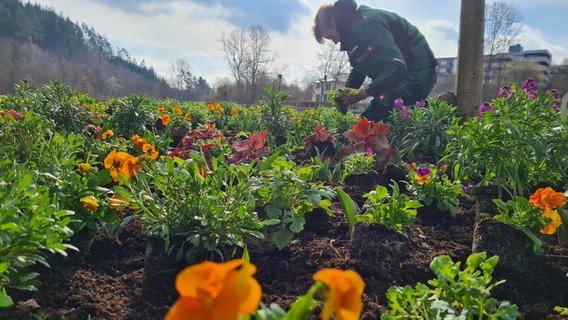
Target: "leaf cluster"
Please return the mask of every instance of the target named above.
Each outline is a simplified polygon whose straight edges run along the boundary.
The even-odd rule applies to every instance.
[[[411,199],[408,195],[401,193],[397,183],[391,184],[392,194],[389,194],[389,190],[385,186],[379,185],[372,191],[363,195],[367,200],[363,207],[364,213],[355,217],[357,222],[373,222],[384,226],[388,228],[402,233],[406,233],[410,227],[414,226],[414,220],[417,213],[417,208],[423,207],[419,201]]]
[[[485,252],[471,254],[467,259],[465,268],[461,270],[461,262],[454,263],[449,256],[438,256],[430,263],[430,268],[437,277],[428,281],[428,285],[418,283],[415,287],[407,286],[402,287],[398,286],[391,287],[387,292],[387,298],[390,312],[381,316],[381,320],[400,319],[515,319],[519,316],[517,306],[507,301],[499,303],[495,298],[491,298],[491,289],[505,281],[500,281],[493,283],[492,274],[498,262],[499,256],[487,258]]]

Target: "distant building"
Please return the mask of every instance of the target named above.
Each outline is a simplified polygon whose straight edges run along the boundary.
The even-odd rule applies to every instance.
[[[436,71],[437,75],[448,75],[455,74],[456,70],[457,58],[453,57],[448,57],[450,58],[437,58],[438,65],[436,67]]]
[[[340,89],[344,86],[346,80],[342,80],[330,79],[325,78],[322,80],[317,80],[313,82],[312,91],[312,100],[320,102],[328,102],[327,95],[328,92]]]
[[[552,54],[547,49],[533,50],[524,50],[520,44],[510,46],[508,52],[496,54],[491,57],[487,55],[484,56],[484,69],[488,68],[488,63],[492,63],[491,74],[485,75],[490,78],[501,68],[504,63],[511,62],[535,62],[539,64],[543,74],[543,80],[548,83],[552,69]],[[436,71],[438,75],[447,75],[456,73],[457,57],[449,57],[445,58],[437,58],[438,64]]]

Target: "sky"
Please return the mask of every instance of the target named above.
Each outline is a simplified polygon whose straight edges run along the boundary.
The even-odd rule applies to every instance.
[[[188,63],[194,75],[203,77],[212,86],[231,77],[222,47],[221,36],[237,29],[247,29],[253,26],[263,26],[270,35],[270,48],[274,57],[272,74],[281,74],[285,82],[302,84],[316,65],[317,53],[321,46],[314,40],[311,30],[315,13],[320,5],[334,2],[321,0],[20,0],[50,9],[74,22],[91,26],[117,49],[126,49],[137,62],[143,61],[147,67],[153,67],[158,75],[168,79],[173,61],[181,59]],[[364,0],[357,3],[398,13],[420,29],[428,41],[437,58],[457,56],[459,28],[460,0]],[[504,0],[519,9],[520,32],[517,43],[521,44],[525,50],[548,49],[552,54],[553,64],[558,64],[568,57],[568,31],[562,26],[568,13],[567,0]],[[487,0],[486,5],[494,1]]]

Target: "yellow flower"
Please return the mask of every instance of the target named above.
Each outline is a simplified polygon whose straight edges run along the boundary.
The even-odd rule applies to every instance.
[[[116,194],[114,194],[109,200],[109,201],[108,205],[110,209],[117,210],[121,210],[125,208],[126,207],[130,208],[134,210],[138,210],[140,208],[139,207],[131,205],[129,205],[129,200],[123,197]]]
[[[99,206],[97,199],[92,196],[88,196],[80,199],[80,202],[83,204],[84,208],[92,212],[95,212]]]
[[[356,272],[351,270],[343,271],[336,269],[322,269],[312,276],[314,280],[324,283],[328,288],[323,306],[322,315],[323,320],[331,319],[333,313],[336,320],[355,320],[360,318],[363,305],[361,297],[364,289],[365,284],[361,277]]]
[[[231,116],[236,117],[238,114],[240,110],[239,109],[239,108],[234,107],[232,108],[231,109]]]
[[[154,145],[146,143],[143,147],[142,149],[145,155],[151,157],[152,159],[156,159],[158,157],[159,153],[160,152],[157,152]]]
[[[257,310],[260,302],[262,293],[260,285],[252,276],[256,271],[256,267],[245,262],[241,259],[235,259],[224,263],[218,263],[207,261],[187,267],[179,273],[176,279],[176,288],[180,297],[166,315],[165,320],[189,319],[196,320],[227,320],[249,315]]]
[[[562,221],[560,216],[557,211],[552,210],[548,209],[543,212],[542,216],[550,219],[551,221],[545,225],[543,227],[540,232],[543,234],[550,235],[554,234],[559,226],[562,225]]]
[[[114,136],[114,134],[113,130],[110,130],[110,129],[106,131],[102,134],[102,139],[105,140],[110,137]]]
[[[92,168],[90,164],[86,163],[80,163],[78,166],[78,170],[81,175],[84,175],[92,171]]]
[[[431,178],[430,175],[422,175],[416,174],[415,178],[416,178],[417,183],[420,185],[427,184],[429,183]]]
[[[191,121],[192,119],[192,117],[190,113],[188,113],[190,112],[186,113],[184,117],[186,119],[184,120]]]
[[[173,107],[172,109],[174,113],[179,114],[177,115],[181,115],[182,113],[182,112],[181,108],[177,107]]]
[[[165,109],[163,107],[159,107],[157,110],[158,113],[164,113],[165,111]]]
[[[161,118],[162,124],[164,125],[168,125],[170,121],[170,116],[168,114],[164,114]]]

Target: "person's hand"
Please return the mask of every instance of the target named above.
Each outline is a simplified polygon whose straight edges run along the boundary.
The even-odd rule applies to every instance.
[[[368,97],[368,93],[366,89],[360,89],[360,90],[348,88],[346,88],[342,89],[348,92],[342,97],[342,98],[340,102],[340,107],[344,109],[347,109],[347,107],[360,101]]]

